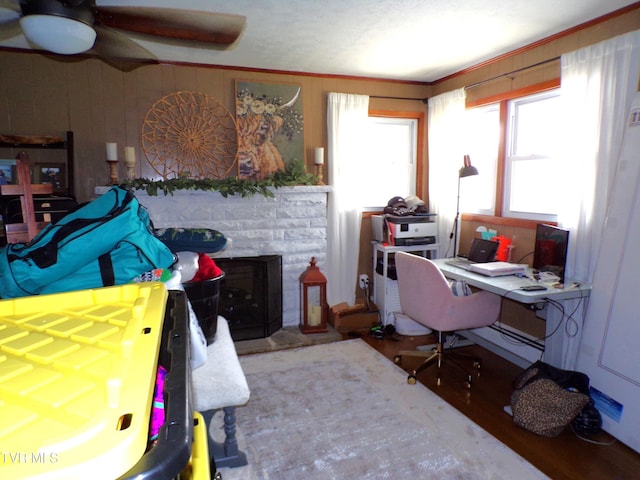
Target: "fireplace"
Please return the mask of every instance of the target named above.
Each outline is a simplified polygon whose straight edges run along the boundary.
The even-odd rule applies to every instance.
[[[170,195],[149,195],[141,189],[134,192],[136,196],[147,210],[156,228],[207,228],[219,230],[230,240],[230,246],[219,255],[226,258],[257,257],[263,255],[280,255],[282,259],[282,326],[287,327],[298,326],[300,318],[299,276],[308,268],[310,257],[315,257],[322,270],[327,262],[327,201],[331,186],[305,186],[271,188],[271,196],[257,195],[246,197],[240,195],[224,197],[218,192],[186,190],[176,190]],[[96,195],[108,191],[109,187],[96,187]]]
[[[282,287],[282,257],[278,255],[264,255],[253,257],[225,258],[215,258],[216,264],[225,272],[225,276],[220,286],[218,313],[228,321],[232,338],[235,341],[269,337],[283,326]]]

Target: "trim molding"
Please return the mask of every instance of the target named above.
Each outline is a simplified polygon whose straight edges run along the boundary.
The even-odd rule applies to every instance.
[[[635,3],[627,6],[576,26],[560,32],[512,51],[506,53],[447,76],[434,81],[429,84],[432,86],[495,64],[503,60],[525,53],[573,34],[635,10],[640,9],[640,2]]]
[[[545,223],[557,226],[557,222],[543,222],[536,220],[519,219],[519,218],[502,217],[487,215],[474,214],[470,213],[461,213],[461,221],[486,223],[494,225],[516,227],[535,229],[538,223]]]
[[[476,100],[466,102],[466,108],[472,108],[491,104],[520,97],[555,89],[561,87],[561,80],[559,77],[554,79],[525,87],[494,95],[488,97],[480,98]]]

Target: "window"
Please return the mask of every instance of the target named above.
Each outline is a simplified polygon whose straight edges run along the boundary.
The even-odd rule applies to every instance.
[[[418,118],[409,118],[370,116],[367,136],[368,140],[367,151],[368,164],[367,168],[363,168],[361,185],[367,187],[361,189],[362,203],[364,207],[380,208],[387,205],[388,200],[395,196],[416,195],[416,169],[418,150]]]
[[[469,125],[467,129],[468,150],[472,163],[479,171],[479,175],[465,178],[461,181],[465,183],[461,189],[460,207],[462,211],[490,215],[494,215],[496,198],[496,183],[498,150],[500,139],[500,107],[498,103],[486,106],[467,110]]]
[[[557,192],[561,191],[560,158],[557,154],[561,130],[559,122],[560,94],[558,88],[544,92],[501,101],[467,110],[469,152],[473,165],[478,168],[480,175],[465,178],[464,195],[461,199],[461,209],[466,212],[552,222],[556,220]]]
[[[555,220],[558,199],[557,195],[561,190],[561,179],[558,173],[558,157],[556,153],[559,137],[560,127],[558,114],[560,100],[559,91],[555,91],[526,97],[508,102],[508,121],[505,162],[505,184],[503,216],[541,220]]]

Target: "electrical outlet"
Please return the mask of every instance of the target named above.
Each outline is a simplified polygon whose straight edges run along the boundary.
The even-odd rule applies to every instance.
[[[359,277],[359,285],[360,289],[365,290],[368,288],[369,284],[369,279],[367,274],[360,274]]]

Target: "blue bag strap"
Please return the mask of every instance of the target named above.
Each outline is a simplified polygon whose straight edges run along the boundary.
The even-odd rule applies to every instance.
[[[103,286],[111,286],[115,285],[115,274],[110,252],[108,252],[98,257],[99,268]]]

